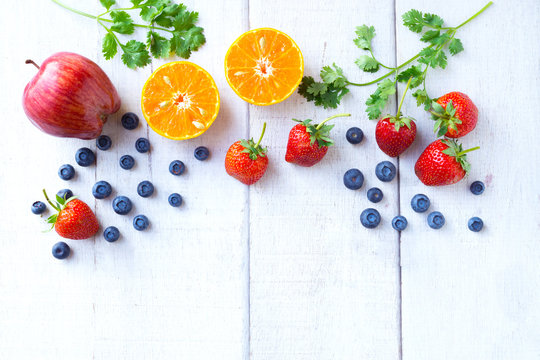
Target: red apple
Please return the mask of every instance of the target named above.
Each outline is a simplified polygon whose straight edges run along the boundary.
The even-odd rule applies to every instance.
[[[23,107],[27,116],[34,125],[46,133],[61,137],[73,137],[83,139],[93,139],[98,137],[101,133],[103,125],[107,120],[108,116],[118,111],[121,105],[121,101],[115,88],[108,77],[97,64],[85,57],[74,53],[64,52],[59,52],[46,59],[40,67],[31,60],[25,62],[34,64],[40,70],[26,86],[23,97]]]

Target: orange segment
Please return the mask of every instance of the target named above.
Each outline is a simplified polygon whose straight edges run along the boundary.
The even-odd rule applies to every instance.
[[[215,83],[210,74],[198,65],[185,61],[169,62],[155,70],[146,82],[143,88],[141,102],[142,112],[149,126],[159,134],[170,139],[181,140],[193,138],[205,132],[215,120],[219,111],[220,101],[218,90]]]
[[[297,88],[302,78],[304,65],[301,51],[293,40],[286,34],[277,30],[269,28],[262,28],[249,31],[240,36],[230,47],[225,58],[225,75],[229,84],[239,97],[252,104],[259,105],[269,105],[278,103],[289,97]]]

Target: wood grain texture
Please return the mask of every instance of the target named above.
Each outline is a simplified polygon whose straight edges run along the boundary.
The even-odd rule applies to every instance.
[[[371,89],[352,89],[352,93],[338,109],[325,111],[308,103],[296,93],[282,103],[269,107],[250,106],[250,136],[258,135],[265,120],[269,125],[263,142],[268,145],[270,163],[267,175],[250,189],[251,299],[251,353],[253,359],[343,359],[364,358],[395,359],[399,357],[399,312],[398,247],[397,236],[387,221],[397,213],[397,181],[382,184],[374,175],[375,164],[388,158],[376,149],[373,135],[375,123],[367,120],[363,104]],[[379,32],[375,41],[383,62],[394,64],[394,34],[392,2],[371,1],[362,3],[354,1],[338,1],[331,5],[325,1],[311,1],[308,8],[303,2],[275,1],[270,8],[264,1],[250,1],[250,28],[273,27],[291,35],[303,51],[306,73],[317,76],[321,66],[337,62],[352,79],[360,80],[369,78],[357,69],[354,61],[360,52],[353,43],[355,25],[372,22]],[[288,133],[294,125],[292,118],[322,120],[331,114],[351,112],[353,117],[336,119],[332,137],[336,142],[321,163],[311,168],[304,168],[284,162]],[[378,230],[366,230],[358,219],[362,210],[372,206],[378,208],[385,220]],[[355,191],[344,188],[343,173],[350,168],[358,168],[364,173],[366,181],[361,190]],[[346,141],[345,132],[350,126],[358,126],[364,130],[367,139],[355,147]],[[379,186],[385,194],[384,200],[375,206],[366,200],[367,188]],[[280,9],[277,17],[274,9]]]
[[[485,13],[459,30],[457,35],[462,41],[466,50],[450,59],[446,70],[429,71],[427,87],[432,98],[452,91],[461,91],[469,95],[479,109],[478,125],[474,131],[463,138],[464,149],[478,145],[482,148],[468,156],[473,167],[468,178],[453,186],[430,188],[421,185],[414,174],[414,163],[427,144],[434,140],[431,121],[423,110],[417,108],[411,96],[407,98],[403,111],[417,118],[419,135],[415,145],[400,158],[401,182],[401,210],[409,220],[409,228],[402,233],[403,359],[540,359],[540,315],[537,304],[540,299],[540,251],[537,234],[540,227],[540,188],[537,184],[539,156],[533,128],[537,118],[530,116],[530,105],[538,103],[540,80],[538,73],[539,58],[537,21],[540,14],[539,4],[535,1],[510,2],[497,1]],[[397,0],[398,16],[411,8],[440,14],[450,26],[456,26],[485,5],[485,1],[455,1],[452,6],[430,1],[405,1]],[[425,214],[414,213],[410,206],[410,200],[415,193],[426,193],[433,203],[429,211],[439,210],[446,216],[446,225],[439,231],[428,229]],[[399,24],[397,30],[398,63],[408,59],[421,46],[417,36]],[[468,218],[478,216],[484,220],[485,228],[479,233],[473,233],[467,229]],[[473,180],[483,180],[488,187],[482,196],[474,196],[468,189]],[[527,21],[532,15],[537,20]]]

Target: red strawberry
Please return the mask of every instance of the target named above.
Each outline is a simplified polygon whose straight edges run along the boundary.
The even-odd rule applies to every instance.
[[[59,212],[53,215],[48,218],[47,222],[53,225],[54,229],[61,237],[76,240],[86,239],[95,235],[99,228],[99,225],[96,216],[88,205],[75,197],[67,199],[60,198],[58,195],[56,198],[57,202],[53,204],[48,197],[44,189],[43,192],[45,197],[51,206]]]
[[[411,119],[402,117],[398,118],[389,116],[379,120],[376,126],[375,134],[377,143],[380,149],[390,157],[397,157],[407,149],[414,141],[416,133],[416,123]]]
[[[264,174],[268,165],[267,149],[260,146],[260,143],[264,135],[266,127],[266,123],[264,123],[262,133],[256,145],[252,138],[249,141],[243,140],[238,141],[231,145],[227,152],[225,160],[225,168],[227,173],[241,182],[247,185],[255,184]]]
[[[401,108],[406,93],[412,80],[412,76],[408,82],[400,102],[396,116],[387,116],[380,119],[377,124],[375,134],[377,143],[380,149],[390,157],[397,157],[407,149],[414,141],[416,134],[416,125],[413,118],[403,117],[401,113]]]
[[[332,141],[329,137],[329,132],[335,125],[325,125],[326,122],[334,118],[344,116],[352,116],[349,114],[340,114],[329,117],[319,124],[311,124],[311,118],[303,121],[292,119],[300,123],[296,125],[290,130],[285,159],[288,162],[293,163],[301,166],[310,167],[321,161],[327,152],[329,146],[333,145]]]
[[[471,132],[476,126],[478,118],[478,109],[472,101],[466,94],[459,92],[451,92],[437,99],[437,101],[432,103],[432,117],[435,121],[434,131],[440,136],[444,136],[452,138],[459,138]]]
[[[415,165],[415,172],[420,181],[426,185],[431,186],[449,185],[459,182],[466,174],[470,169],[470,165],[466,158],[466,153],[480,148],[477,147],[466,150],[462,150],[462,145],[453,140],[439,140],[430,143],[420,156]]]

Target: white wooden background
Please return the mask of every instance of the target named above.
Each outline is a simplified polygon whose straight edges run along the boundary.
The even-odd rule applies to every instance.
[[[432,138],[430,121],[408,96],[403,109],[418,119],[419,133],[414,146],[396,162],[401,176],[390,183],[380,183],[374,176],[375,164],[388,158],[375,147],[374,123],[366,119],[363,103],[374,87],[354,89],[337,111],[325,111],[308,104],[297,93],[281,104],[269,107],[248,106],[226,85],[222,59],[229,45],[245,30],[264,26],[275,27],[291,35],[303,51],[307,74],[316,74],[322,65],[338,62],[352,79],[369,80],[352,62],[360,53],[352,43],[354,27],[365,23],[376,27],[375,54],[386,64],[400,63],[420,50],[419,38],[401,25],[400,15],[411,8],[437,13],[454,26],[484,6],[485,0],[430,1],[426,0],[344,0],[338,1],[186,0],[186,4],[200,12],[200,25],[204,27],[208,43],[190,59],[208,70],[217,82],[222,100],[219,118],[202,137],[179,143],[162,138],[143,124],[134,132],[125,132],[118,121],[124,111],[140,112],[139,101],[142,84],[162,60],[135,72],[124,67],[118,58],[105,62],[100,53],[103,30],[93,21],[68,12],[47,0],[2,3],[0,67],[2,114],[0,205],[0,359],[485,359],[540,359],[540,205],[538,128],[540,7],[536,0],[499,1],[459,32],[466,51],[451,59],[446,71],[429,71],[428,86],[434,96],[457,89],[470,95],[481,112],[477,129],[462,140],[466,146],[480,145],[482,149],[469,155],[473,166],[470,178],[454,186],[430,189],[420,184],[412,171],[416,158]],[[21,106],[22,91],[36,70],[23,62],[29,57],[39,63],[56,51],[73,51],[93,59],[108,73],[119,92],[124,106],[103,129],[115,142],[108,152],[97,151],[97,166],[77,169],[77,178],[66,184],[55,175],[61,163],[74,163],[74,152],[83,145],[95,149],[94,141],[56,139],[38,132],[26,119]],[[51,246],[60,239],[54,232],[43,234],[41,219],[30,214],[29,205],[40,197],[43,186],[51,193],[66,186],[94,207],[102,226],[117,225],[123,237],[111,245],[99,235],[89,241],[68,241],[74,254],[65,262],[50,256]],[[295,167],[283,161],[291,117],[321,119],[338,111],[352,112],[352,118],[336,119],[335,144],[322,163],[312,168]],[[259,135],[264,120],[269,123],[264,143],[269,146],[270,166],[264,178],[250,189],[224,174],[223,159],[229,144],[242,137]],[[152,223],[148,232],[135,232],[130,217],[114,215],[109,200],[94,201],[90,189],[96,180],[109,180],[116,194],[125,194],[135,202],[133,214],[145,213]],[[439,232],[427,228],[425,217],[410,210],[410,198],[419,191],[431,197],[433,210],[442,210],[448,223]],[[386,197],[376,206],[384,218],[377,230],[366,230],[359,223],[359,212],[372,205],[366,200],[366,189],[378,185]],[[342,186],[342,173],[356,166],[367,176],[365,186],[355,193]],[[354,124],[365,130],[366,140],[359,146],[348,145],[343,133]],[[147,178],[156,185],[156,195],[146,200],[136,195],[136,183]],[[169,161],[179,158],[187,164],[187,174],[178,178],[168,174]],[[400,212],[409,219],[409,227],[400,235],[391,228],[390,219]],[[149,155],[134,152],[134,141],[138,136],[148,136],[153,147]],[[118,158],[126,153],[136,156],[136,167],[130,172],[118,169]],[[476,214],[485,220],[485,229],[477,234],[467,230],[467,220]],[[213,153],[207,162],[196,161],[191,152],[198,145],[207,145]],[[89,13],[99,13],[98,1],[64,1]],[[488,185],[483,196],[472,196],[467,185],[478,178]],[[186,203],[176,210],[166,203],[170,192],[182,193]]]

